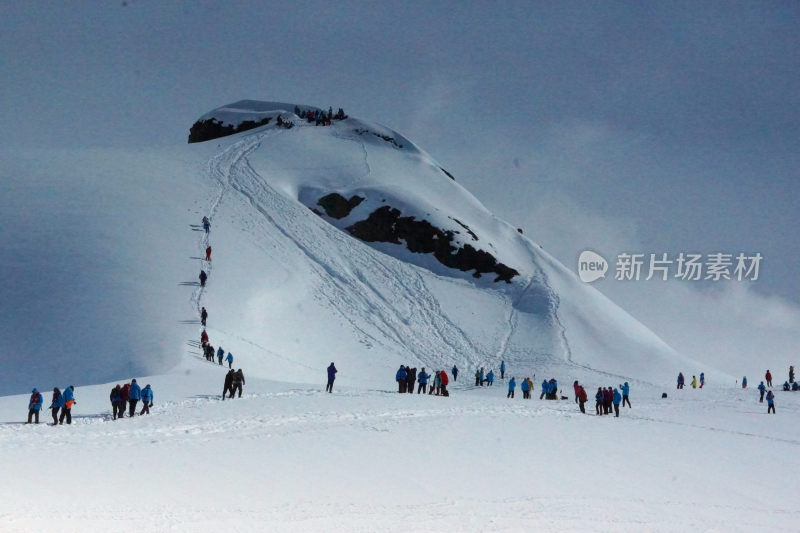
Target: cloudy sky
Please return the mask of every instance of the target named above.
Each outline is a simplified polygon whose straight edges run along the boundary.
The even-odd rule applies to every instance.
[[[184,142],[192,121],[212,108],[244,98],[344,107],[348,113],[395,128],[424,148],[496,214],[514,224],[573,269],[581,250],[594,249],[613,263],[618,253],[761,253],[763,257],[758,281],[719,283],[598,281],[597,286],[677,347],[692,352],[747,347],[755,335],[766,335],[788,348],[800,326],[800,244],[794,234],[800,222],[800,8],[796,2],[265,2],[164,2],[131,0],[112,2],[0,2],[0,72],[3,78],[1,143],[21,147],[143,146]]]

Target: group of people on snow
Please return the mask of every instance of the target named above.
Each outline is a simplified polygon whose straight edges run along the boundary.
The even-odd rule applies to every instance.
[[[308,123],[314,122],[316,126],[330,126],[333,120],[344,120],[348,117],[340,106],[336,114],[333,113],[332,107],[329,107],[327,113],[319,109],[302,111],[299,106],[295,106],[294,111],[295,115],[301,118],[305,118]],[[283,119],[279,116],[278,126],[282,126]]]
[[[142,401],[142,409],[139,415],[149,414],[149,410],[153,405],[153,391],[149,383],[142,390],[136,379],[132,379],[130,383],[126,383],[122,386],[118,384],[111,390],[109,399],[112,405],[112,419],[114,420],[123,418],[127,407],[129,417],[135,417],[138,402]]]
[[[222,397],[223,402],[227,395],[229,399],[234,398],[238,391],[238,397],[241,398],[244,384],[245,386],[245,380],[242,369],[239,369],[235,371],[231,367],[224,378],[224,387]]]
[[[76,402],[74,398],[74,386],[71,385],[66,387],[63,393],[58,387],[54,388],[50,407],[54,425],[62,424],[66,420],[67,424],[71,424],[71,409]],[[37,388],[33,388],[29,402],[27,423],[39,424],[39,414],[43,405],[43,397]]]
[[[433,375],[427,373],[424,366],[418,373],[416,368],[412,368],[402,364],[396,373],[396,381],[398,384],[398,392],[403,393],[414,394],[414,384],[417,383],[417,394],[423,394],[427,391],[428,395],[449,396],[449,392],[446,387],[449,385],[449,378],[445,370],[436,370]],[[454,376],[457,375],[457,368],[453,366]]]

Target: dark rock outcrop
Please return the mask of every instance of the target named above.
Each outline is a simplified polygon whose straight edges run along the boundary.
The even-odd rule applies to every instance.
[[[497,275],[495,282],[500,280],[508,282],[520,272],[501,263],[489,253],[475,248],[468,244],[459,248],[453,244],[454,232],[439,229],[425,220],[417,220],[413,217],[402,217],[399,209],[383,206],[371,213],[367,219],[358,222],[345,229],[355,237],[366,242],[385,242],[399,244],[404,241],[409,251],[416,253],[432,253],[439,262],[450,268],[454,268],[464,271],[475,270],[474,277],[478,278],[484,273],[493,273]]]
[[[325,211],[327,215],[335,219],[341,219],[347,217],[353,209],[361,203],[365,199],[356,195],[352,196],[349,200],[337,193],[331,193],[321,198],[317,201],[317,205],[321,206]]]
[[[206,120],[199,120],[192,125],[188,139],[188,143],[204,142],[205,141],[235,134],[268,124],[272,118],[266,117],[259,121],[247,120],[242,122],[235,126],[231,124],[224,125],[215,118],[210,118]]]

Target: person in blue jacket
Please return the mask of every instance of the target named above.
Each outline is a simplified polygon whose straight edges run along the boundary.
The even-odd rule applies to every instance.
[[[227,361],[229,365],[229,369],[232,369],[232,365],[234,358],[231,352],[228,352],[227,356],[225,360]]]
[[[743,376],[742,383],[742,389],[746,389],[748,384],[746,376]]]
[[[129,417],[134,417],[136,412],[136,406],[138,402],[141,398],[141,389],[137,382],[135,378],[133,378],[129,390]]]
[[[219,365],[222,366],[225,353],[225,350],[220,346],[217,351],[217,357]]]
[[[327,370],[328,381],[326,387],[326,392],[332,393],[332,389],[336,374],[338,371],[332,361]]]
[[[39,425],[39,412],[42,407],[43,403],[43,399],[41,394],[37,388],[33,388],[29,402],[29,410],[27,424],[32,423],[32,420],[35,416],[35,423]]]
[[[63,396],[59,388],[55,387],[53,391],[52,399],[50,407],[53,420],[53,426],[58,425],[58,418],[59,412],[64,405]]]
[[[500,369],[501,373],[501,379],[504,379],[504,375],[506,368],[505,362],[503,361],[501,361]]]
[[[628,382],[624,382],[620,387],[622,395],[622,406],[624,407],[627,402],[628,407],[631,408],[631,406],[629,398],[630,386]]]
[[[616,417],[619,417],[619,406],[622,400],[622,396],[616,387],[613,391],[613,395],[612,400]]]
[[[681,371],[679,374],[677,378],[677,389],[683,389],[684,385],[684,377]]]
[[[772,391],[773,390],[770,390],[767,395],[768,411],[768,415],[770,412],[775,415],[774,395]]]
[[[139,415],[149,414],[149,409],[153,404],[153,392],[151,388],[150,384],[147,384],[144,389],[141,390],[141,399],[143,403],[143,407]]]
[[[74,386],[70,385],[64,391],[62,395],[62,404],[61,413],[59,417],[59,424],[63,424],[63,423],[66,418],[67,424],[71,424],[71,408],[76,402],[74,399]]]
[[[458,369],[456,365],[455,364],[452,368],[453,380],[457,382],[457,378],[459,370]]]
[[[400,367],[396,373],[396,380],[398,384],[398,393],[405,393],[407,373],[404,365],[400,365]]]
[[[121,387],[118,383],[111,391],[109,397],[110,401],[112,405],[112,420],[116,420],[118,413],[121,419],[123,415],[123,409],[121,405]]]
[[[758,387],[757,387],[760,393],[760,398],[758,402],[763,403],[765,394],[766,392],[766,388],[763,381],[761,381]]]
[[[508,384],[508,391],[507,398],[514,398],[514,393],[516,386],[516,382],[514,377],[512,377]]]
[[[541,389],[540,400],[544,398],[547,393],[548,395],[549,386],[549,382],[545,379],[544,379],[541,384]]]
[[[417,390],[417,394],[424,394],[426,390],[428,382],[431,376],[426,372],[423,366],[421,370],[417,377],[418,386]]]
[[[524,379],[521,383],[520,388],[521,386],[521,390],[523,393],[523,399],[529,399],[530,395],[530,387],[529,383],[527,379]]]
[[[493,385],[494,375],[493,370],[490,370],[487,374],[486,378],[488,387]]]

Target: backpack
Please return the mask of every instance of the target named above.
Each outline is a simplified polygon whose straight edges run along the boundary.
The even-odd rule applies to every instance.
[[[31,400],[31,404],[34,405],[41,403],[41,396],[39,392],[37,392],[32,394]]]

